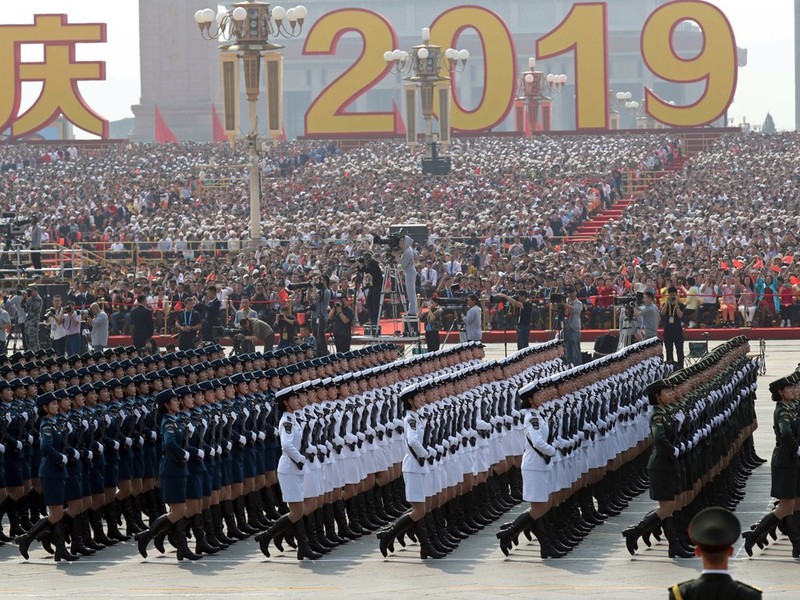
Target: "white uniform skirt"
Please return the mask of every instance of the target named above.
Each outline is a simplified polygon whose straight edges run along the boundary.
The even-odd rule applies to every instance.
[[[403,472],[403,478],[405,486],[405,496],[407,501],[412,503],[419,502],[424,502],[426,498],[424,488],[426,475],[422,473],[415,473]]]
[[[310,469],[305,475],[303,481],[303,490],[304,498],[315,498],[323,493],[321,465],[315,464],[315,468]],[[308,463],[306,463],[306,468],[308,468]]]
[[[343,474],[344,484],[356,484],[360,482],[362,478],[360,477],[359,468],[359,458],[352,456],[345,457],[343,453],[339,460]]]
[[[305,499],[304,492],[304,473],[293,474],[283,473],[278,471],[278,480],[280,487],[283,500],[288,503],[301,502]]]
[[[521,470],[523,482],[523,500],[526,502],[547,502],[551,491],[551,470],[542,471],[526,470]]]

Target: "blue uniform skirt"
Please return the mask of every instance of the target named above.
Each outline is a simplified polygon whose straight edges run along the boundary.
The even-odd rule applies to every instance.
[[[63,506],[66,501],[66,484],[68,474],[66,468],[55,469],[47,463],[47,459],[42,459],[40,463],[39,473],[44,501],[46,506]]]
[[[145,469],[145,461],[143,448],[136,448],[132,450],[131,463],[131,474],[133,479],[136,479],[144,477]]]
[[[213,466],[210,473],[211,477],[211,484],[212,492],[221,489],[222,485],[222,458],[218,456],[213,459]]]
[[[223,456],[221,463],[221,486],[227,486],[233,484],[232,471],[232,458],[230,452]]]
[[[144,467],[142,477],[146,479],[151,479],[158,476],[158,461],[156,448],[153,446],[146,446],[143,451]]]
[[[17,487],[22,486],[24,482],[23,472],[24,454],[13,452],[7,450],[4,456],[5,484],[6,487]]]
[[[254,477],[259,473],[256,469],[256,464],[255,447],[248,447],[243,450],[243,478],[250,478]]]
[[[78,500],[83,498],[83,468],[81,462],[75,461],[67,465],[67,470],[66,489],[65,493],[67,501]]]
[[[173,477],[175,476],[166,476],[162,475],[160,479],[161,485],[161,490],[163,501],[167,504],[185,503],[187,496],[187,477],[183,476]]]
[[[239,483],[243,482],[244,476],[244,458],[242,449],[233,448],[229,455],[231,458],[231,475],[232,483]]]

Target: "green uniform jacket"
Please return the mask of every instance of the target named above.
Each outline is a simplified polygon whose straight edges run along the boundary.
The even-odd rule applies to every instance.
[[[677,584],[680,593],[680,597],[684,600],[759,600],[763,597],[761,590],[732,579],[730,575],[722,573],[706,573],[693,580]],[[677,600],[678,596],[673,593],[673,588],[669,588],[669,600]]]
[[[667,471],[672,471],[677,469],[677,465],[676,458],[674,454],[675,446],[675,436],[673,419],[668,411],[661,407],[656,407],[651,417],[650,424],[652,440],[653,441],[651,453],[648,463],[648,470]]]
[[[772,456],[771,467],[776,468],[796,468],[800,462],[797,457],[798,443],[796,432],[795,413],[791,404],[784,402],[777,402],[774,411],[774,422],[773,427],[776,438],[776,445]]]

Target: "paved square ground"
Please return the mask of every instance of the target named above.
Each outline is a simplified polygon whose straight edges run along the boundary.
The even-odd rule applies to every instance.
[[[321,561],[298,563],[291,554],[277,554],[266,561],[253,540],[246,540],[215,556],[195,563],[176,563],[173,553],[141,560],[133,542],[120,544],[72,564],[55,565],[37,544],[28,562],[22,560],[13,544],[0,547],[0,595],[5,598],[73,597],[156,598],[247,598],[254,597],[301,598],[481,598],[579,598],[583,599],[666,598],[666,587],[675,582],[695,577],[699,569],[699,559],[674,561],[667,558],[665,543],[641,551],[634,559],[626,552],[621,531],[641,518],[654,505],[644,493],[619,516],[596,528],[566,559],[540,561],[537,544],[521,545],[506,559],[500,551],[494,536],[500,521],[462,543],[460,547],[443,560],[420,562],[414,544],[385,560],[378,553],[376,537],[370,536],[338,548]],[[784,540],[748,558],[738,543],[732,565],[733,576],[765,590],[767,598],[800,598],[800,564],[791,558],[791,545]],[[774,445],[771,423],[773,406],[767,390],[768,382],[793,370],[800,361],[800,342],[776,341],[767,344],[767,375],[760,378],[757,409],[760,427],[756,432],[756,446],[761,457],[769,458]],[[746,528],[767,510],[769,499],[769,465],[758,468],[747,483],[745,499],[736,512]],[[503,356],[503,345],[488,347],[488,357]]]

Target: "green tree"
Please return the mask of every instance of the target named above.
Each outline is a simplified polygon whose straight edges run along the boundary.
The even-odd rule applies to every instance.
[[[768,112],[762,126],[762,133],[775,133],[776,129],[775,125],[774,120],[770,113]]]

